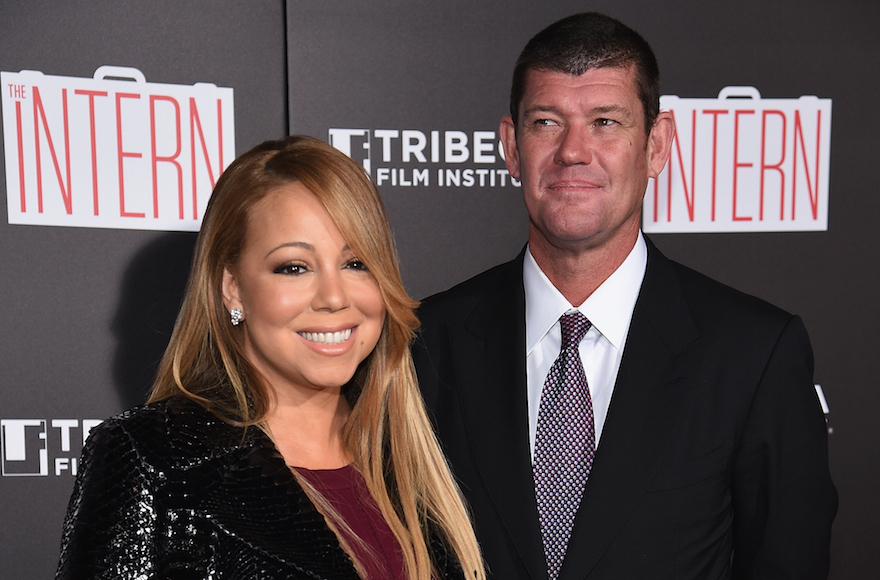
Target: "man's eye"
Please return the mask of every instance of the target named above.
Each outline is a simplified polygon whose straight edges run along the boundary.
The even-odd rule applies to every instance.
[[[601,118],[596,120],[595,124],[599,126],[610,126],[616,124],[616,121],[606,118]]]
[[[299,275],[304,273],[308,270],[302,265],[298,264],[286,264],[279,266],[272,271],[277,274]]]
[[[549,126],[555,125],[556,124],[554,120],[548,119],[537,119],[535,122],[536,125]]]

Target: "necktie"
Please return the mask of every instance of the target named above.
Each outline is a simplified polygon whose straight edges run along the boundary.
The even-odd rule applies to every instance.
[[[561,316],[562,350],[549,371],[540,399],[533,471],[540,524],[550,580],[556,580],[565,555],[575,516],[590,472],[595,450],[595,431],[592,404],[585,373],[579,354],[578,345],[592,324],[579,311]]]

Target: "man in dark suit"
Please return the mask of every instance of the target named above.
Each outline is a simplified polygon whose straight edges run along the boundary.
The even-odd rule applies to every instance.
[[[413,351],[424,396],[454,471],[473,510],[476,529],[492,577],[499,580],[827,578],[831,524],[837,509],[837,494],[829,475],[825,423],[812,383],[812,351],[801,319],[668,260],[639,232],[641,204],[649,179],[658,176],[667,161],[675,127],[670,113],[659,111],[658,69],[651,49],[638,34],[607,16],[585,13],[561,20],[535,36],[524,49],[514,73],[510,115],[503,118],[500,129],[510,175],[520,180],[529,216],[529,244],[518,257],[425,301],[421,311],[423,329]],[[572,319],[587,333],[572,339]]]

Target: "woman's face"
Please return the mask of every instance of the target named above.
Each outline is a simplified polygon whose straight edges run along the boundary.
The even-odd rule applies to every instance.
[[[349,381],[358,366],[377,345],[386,313],[378,282],[348,246],[342,234],[317,198],[301,183],[293,182],[278,187],[253,207],[248,221],[245,245],[239,261],[233,268],[224,270],[222,286],[226,309],[240,308],[244,314],[245,355],[281,398],[307,396],[317,390],[337,389]]]

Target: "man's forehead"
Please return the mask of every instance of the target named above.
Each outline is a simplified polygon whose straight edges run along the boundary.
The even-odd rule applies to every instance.
[[[592,67],[580,74],[574,74],[567,71],[548,68],[531,68],[526,71],[524,87],[527,91],[535,84],[551,78],[576,82],[581,80],[586,81],[598,77],[610,80],[615,78],[632,89],[636,90],[636,68],[633,64],[626,66],[616,66]]]
[[[635,113],[641,114],[641,102],[633,68],[629,67],[603,67],[590,69],[579,75],[570,74],[566,72],[542,69],[530,69],[526,75],[520,109],[521,115],[530,110],[554,107],[560,101],[556,97],[567,98],[573,95],[606,95],[610,97],[607,103],[600,102],[595,105],[599,107],[633,108]]]

